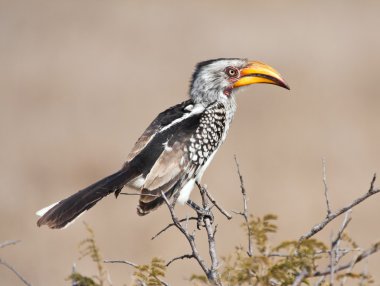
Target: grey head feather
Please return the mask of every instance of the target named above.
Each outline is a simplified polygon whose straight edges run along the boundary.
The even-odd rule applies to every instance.
[[[199,103],[205,106],[217,101],[226,102],[227,98],[223,91],[232,84],[228,81],[228,77],[225,73],[225,69],[230,65],[239,69],[243,67],[248,63],[248,59],[230,58],[220,58],[197,63],[190,85],[190,96],[195,103]],[[232,95],[230,100],[234,100]]]

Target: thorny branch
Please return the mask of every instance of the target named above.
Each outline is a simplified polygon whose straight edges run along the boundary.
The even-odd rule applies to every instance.
[[[252,231],[248,220],[248,216],[247,197],[243,179],[243,176],[241,175],[240,168],[236,155],[234,157],[240,182],[240,187],[243,199],[243,211],[241,212],[234,212],[239,215],[243,216],[247,229],[248,237],[248,248],[247,253],[250,258],[253,254],[252,237]]]
[[[354,207],[370,197],[375,194],[379,193],[380,189],[376,189],[374,188],[374,184],[376,180],[376,174],[374,174],[370,185],[370,189],[364,194],[358,198],[353,201],[352,203],[347,206],[340,209],[335,212],[332,213],[323,220],[318,224],[317,224],[308,232],[302,236],[299,240],[299,244],[303,242],[305,240],[313,236],[317,233],[321,231],[326,225],[336,218]]]

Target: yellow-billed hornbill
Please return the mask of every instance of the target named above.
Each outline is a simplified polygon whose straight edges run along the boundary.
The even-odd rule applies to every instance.
[[[181,204],[188,202],[190,194],[196,182],[200,180],[215,154],[225,139],[236,109],[234,94],[240,87],[257,83],[266,83],[280,86],[289,89],[287,85],[278,72],[269,66],[259,62],[249,61],[245,59],[223,58],[201,62],[197,65],[193,74],[189,91],[190,99],[172,107],[159,114],[137,141],[121,170],[79,191],[71,196],[37,212],[41,218],[37,221],[38,226],[47,225],[51,228],[60,228],[64,227],[82,213],[92,207],[104,197],[112,193],[117,197],[123,187],[127,186],[139,190],[141,194],[137,211],[139,215],[145,215],[159,207],[164,202],[161,192],[165,194],[167,198],[174,197]]]

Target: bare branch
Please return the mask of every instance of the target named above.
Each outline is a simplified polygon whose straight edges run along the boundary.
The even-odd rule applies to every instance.
[[[329,217],[331,214],[331,210],[329,201],[328,192],[327,180],[326,171],[326,162],[325,158],[322,158],[323,176],[324,192],[326,203],[327,210],[327,214],[326,217]]]
[[[365,250],[352,261],[348,263],[335,268],[334,273],[336,273],[349,268],[358,263],[369,256],[379,251],[380,249],[380,241],[369,248]],[[307,275],[307,277],[316,277],[328,275],[330,274],[330,269],[322,271],[316,271],[312,273]]]
[[[206,185],[202,186],[201,187],[197,181],[196,183],[199,189],[202,188],[203,188],[207,196],[214,206],[229,220],[232,219],[232,216],[225,210],[221,207],[219,205],[216,201],[208,191]]]
[[[288,257],[292,257],[293,255],[294,254],[281,253],[277,253],[276,252],[272,253],[266,254],[266,257],[284,257],[284,258]],[[345,254],[351,253],[357,251],[363,251],[360,249],[343,249],[339,248],[341,249],[336,249],[343,255],[347,255]],[[316,251],[314,254],[314,255],[329,254],[331,253],[331,250],[327,250],[325,251]]]
[[[7,268],[13,272],[25,285],[29,286],[33,285],[27,281],[17,270],[5,261],[4,260],[0,258],[0,264],[4,265]]]
[[[138,265],[132,262],[125,260],[105,260],[102,262],[107,263],[115,263],[126,264],[135,268],[136,268],[140,265]]]
[[[331,250],[329,254],[330,256],[330,284],[333,285],[334,277],[334,270],[336,266],[337,265],[344,254],[339,251],[339,243],[340,245],[342,235],[344,231],[348,225],[351,220],[350,216],[352,211],[350,208],[345,214],[345,216],[341,226],[334,240],[331,235]]]
[[[153,240],[159,236],[161,234],[171,227],[176,225],[174,224],[176,223],[171,223],[169,224],[164,228],[152,237],[151,240]],[[179,222],[183,222],[193,220],[198,220],[198,218],[194,217],[189,217],[191,218],[186,218],[179,220]]]
[[[215,283],[215,285],[221,285],[221,283],[220,276],[218,271],[219,265],[219,261],[216,252],[216,244],[215,239],[216,227],[213,229],[211,220],[209,216],[204,216],[204,222],[207,234],[209,246],[209,252],[211,260],[211,267],[207,275],[211,282]],[[206,190],[198,184],[202,199],[202,203],[203,207],[206,211],[210,210],[210,207],[207,198]]]
[[[189,259],[194,258],[194,255],[192,254],[184,254],[186,255],[179,256],[172,259],[168,262],[167,262],[166,266],[168,266],[174,262],[174,261],[179,260],[186,259],[184,258]]]
[[[234,212],[239,215],[243,216],[247,228],[248,242],[248,248],[247,253],[250,258],[253,254],[252,234],[252,231],[249,224],[248,217],[247,197],[245,188],[243,178],[240,171],[240,167],[237,158],[236,154],[234,157],[240,182],[240,186],[243,199],[243,211],[241,212]]]
[[[334,282],[335,266],[337,262],[336,255],[335,247],[333,239],[333,235],[331,232],[331,250],[329,254],[330,264],[330,285],[333,285]]]
[[[350,208],[346,213],[342,224],[335,239],[332,244],[334,247],[335,248],[339,246],[339,243],[341,239],[342,235],[344,231],[345,230],[352,219],[351,216],[352,211]]]
[[[176,215],[173,208],[167,198],[163,192],[161,192],[162,198],[163,196],[164,201],[168,208],[172,218],[172,220],[174,224],[186,238],[192,250],[192,254],[202,269],[205,274],[209,277],[209,271],[210,271],[206,265],[203,259],[200,255],[196,247],[194,235],[189,234],[187,230],[181,225],[180,221]]]
[[[319,280],[318,278],[318,280],[315,284],[315,286],[319,286],[322,285],[323,282],[324,284],[326,276],[321,276]]]
[[[372,179],[369,191],[353,201],[352,203],[345,207],[344,207],[333,213],[332,213],[318,224],[313,227],[310,231],[302,236],[299,240],[299,244],[306,239],[307,239],[313,236],[320,231],[329,223],[336,218],[354,207],[370,197],[375,194],[379,193],[380,189],[374,189],[374,184],[376,179],[376,175],[375,173]]]
[[[352,272],[352,270],[355,265],[355,263],[354,263],[356,259],[356,256],[351,262],[351,264],[349,268],[347,268],[346,274],[348,274]],[[341,280],[341,285],[344,285],[347,279],[347,275]]]
[[[10,241],[5,241],[1,243],[0,244],[0,249],[8,246],[17,244],[18,243],[22,241],[20,240],[8,240]]]
[[[301,285],[301,284],[303,280],[307,275],[307,271],[306,270],[302,270],[304,271],[300,271],[302,272],[298,274],[292,285],[292,286],[296,286]]]
[[[170,285],[158,277],[156,276],[154,276],[161,284],[165,286],[169,286]]]

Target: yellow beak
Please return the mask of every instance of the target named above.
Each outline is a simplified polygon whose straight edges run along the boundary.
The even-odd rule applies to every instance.
[[[250,61],[248,65],[240,70],[240,74],[239,78],[233,85],[234,88],[258,83],[264,83],[277,85],[285,88],[291,90],[279,73],[274,69],[266,64],[255,61]]]

